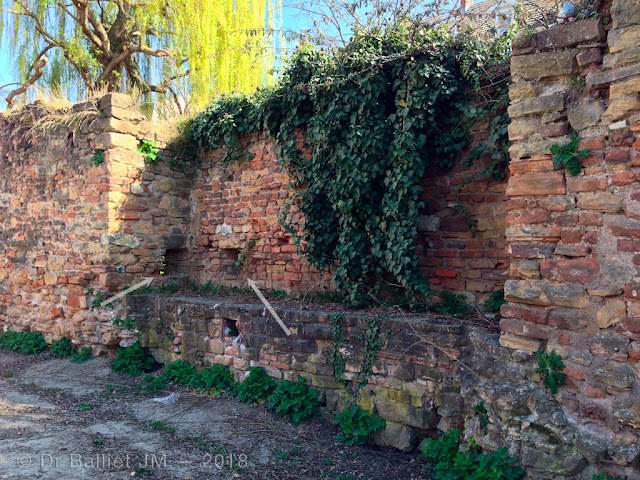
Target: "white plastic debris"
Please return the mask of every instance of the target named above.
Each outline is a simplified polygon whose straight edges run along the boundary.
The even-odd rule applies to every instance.
[[[174,405],[181,395],[177,393],[172,393],[166,397],[157,398],[153,398],[153,401],[160,403],[164,405],[169,406]]]

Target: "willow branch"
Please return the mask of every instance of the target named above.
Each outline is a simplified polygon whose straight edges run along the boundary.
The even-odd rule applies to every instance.
[[[49,43],[58,46],[60,45],[60,40],[54,37],[49,33],[45,29],[39,17],[32,11],[18,1],[18,0],[14,0],[14,3],[20,7],[24,11],[8,10],[9,13],[30,17],[34,20],[36,31],[42,35]]]
[[[147,55],[159,57],[172,56],[171,53],[163,49],[153,49],[146,47],[139,43],[140,44],[135,44],[128,47],[119,55],[110,62],[100,76],[97,81],[98,84],[106,81],[111,74],[117,67],[128,59],[133,53],[142,53]]]
[[[42,76],[43,72],[42,70],[48,62],[48,58],[45,56],[43,56],[35,67],[34,71],[34,75],[27,80],[23,86],[10,92],[6,99],[7,105],[10,109],[13,105],[13,99],[17,96],[22,94],[26,92],[30,86],[31,86]]]

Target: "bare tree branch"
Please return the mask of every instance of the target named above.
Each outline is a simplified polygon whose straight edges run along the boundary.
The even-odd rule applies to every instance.
[[[42,56],[39,62],[35,67],[34,75],[26,81],[24,85],[17,89],[10,92],[6,99],[7,105],[10,109],[13,105],[13,99],[17,96],[22,94],[26,92],[28,88],[34,84],[43,74],[42,70],[49,60],[46,56]]]
[[[128,47],[118,56],[111,61],[105,68],[96,83],[99,84],[106,81],[114,70],[133,54],[137,52],[156,57],[172,56],[171,53],[163,49],[153,49],[143,46],[140,39],[138,44],[135,44]]]

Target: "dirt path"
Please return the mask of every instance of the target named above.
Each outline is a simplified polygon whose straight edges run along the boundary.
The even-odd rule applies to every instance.
[[[232,398],[203,396],[184,389],[170,390],[181,395],[175,405],[167,406],[157,402],[138,388],[140,381],[112,373],[107,360],[97,358],[82,364],[74,364],[64,359],[53,359],[47,354],[31,357],[0,351],[0,479],[105,480],[139,477],[154,479],[342,479],[419,479],[421,467],[414,456],[375,447],[347,447],[334,441],[336,427],[321,417],[301,425],[290,424],[261,406],[244,404]]]

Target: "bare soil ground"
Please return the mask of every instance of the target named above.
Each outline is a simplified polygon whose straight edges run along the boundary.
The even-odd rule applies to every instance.
[[[422,466],[415,456],[377,447],[347,447],[333,439],[338,427],[321,417],[300,425],[291,424],[259,405],[242,404],[233,398],[204,396],[185,389],[176,388],[152,395],[140,390],[141,380],[113,373],[107,360],[98,357],[82,364],[74,364],[65,359],[55,359],[46,353],[31,357],[0,351],[0,479],[21,479],[66,480],[143,478],[156,479],[343,479],[425,479],[421,474]],[[178,401],[170,407],[154,401],[153,396],[164,396],[172,392],[181,393]]]

